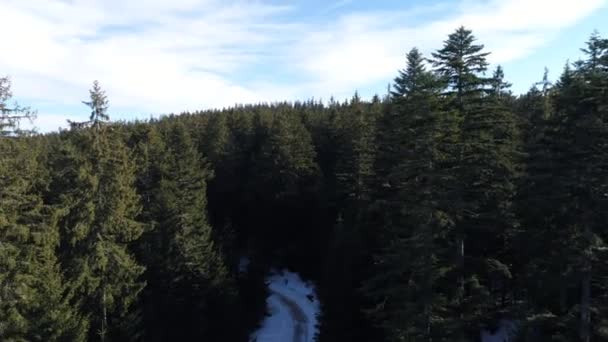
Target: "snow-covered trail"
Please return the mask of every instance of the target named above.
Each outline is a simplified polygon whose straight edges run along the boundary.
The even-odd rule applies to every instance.
[[[304,342],[308,341],[308,337],[307,324],[308,320],[305,314],[302,310],[297,304],[287,297],[279,293],[273,291],[272,293],[278,297],[280,301],[287,309],[292,320],[293,324],[293,342]]]
[[[317,315],[319,311],[319,303],[316,297],[314,286],[312,284],[304,282],[297,274],[291,272],[283,271],[279,273],[275,272],[268,279],[268,287],[270,291],[270,295],[267,299],[267,304],[270,314],[264,321],[260,329],[251,335],[250,341],[261,342],[312,342],[317,331]]]
[[[270,294],[266,301],[269,313],[258,330],[250,335],[250,342],[313,342],[317,331],[317,318],[320,308],[314,286],[310,283],[303,281],[296,273],[285,271],[272,271],[267,280],[268,288]],[[480,336],[482,342],[506,342],[513,341],[513,337],[517,329],[517,324],[508,320],[501,320],[497,330],[493,332],[482,330]]]

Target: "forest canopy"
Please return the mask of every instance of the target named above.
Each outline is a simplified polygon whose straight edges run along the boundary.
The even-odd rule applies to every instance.
[[[501,66],[490,68],[487,51],[470,30],[460,26],[429,56],[411,48],[387,93],[365,101],[357,94],[345,102],[306,101],[240,105],[225,109],[188,112],[144,121],[112,122],[107,111],[112,102],[96,80],[82,109],[91,115],[86,122],[70,122],[69,129],[41,135],[19,129],[19,122],[33,118],[36,112],[13,103],[10,79],[0,77],[0,341],[245,341],[265,316],[267,291],[264,279],[271,267],[291,268],[317,284],[322,305],[318,341],[478,341],[481,329],[493,330],[505,319],[515,324],[518,341],[608,341],[608,40],[594,32],[583,46],[584,59],[568,63],[553,82],[547,69],[525,94],[513,94]],[[242,257],[252,260],[244,271],[238,265]]]

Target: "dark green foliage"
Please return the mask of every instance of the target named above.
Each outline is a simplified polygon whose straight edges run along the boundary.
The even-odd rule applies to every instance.
[[[505,304],[495,300],[512,276],[505,255],[510,255],[510,236],[518,225],[512,205],[521,166],[521,144],[516,118],[506,105],[501,69],[497,70],[493,78],[487,79],[480,74],[486,70],[485,53],[482,52],[483,45],[473,45],[475,39],[470,32],[460,27],[446,42],[443,49],[434,54],[437,72],[443,75],[450,74],[448,86],[457,90],[448,90],[445,95],[456,100],[454,115],[460,119],[458,140],[452,161],[455,184],[448,191],[452,204],[448,211],[454,222],[454,229],[447,236],[456,253],[454,279],[460,286],[455,294],[453,307],[460,317],[459,324],[463,334],[471,336],[477,333],[477,328],[486,317],[493,317],[497,311],[506,309]]]
[[[228,271],[212,239],[212,231],[206,220],[206,181],[211,175],[205,162],[201,158],[184,125],[161,125],[162,141],[152,130],[147,137],[147,146],[152,147],[152,160],[148,170],[144,170],[143,177],[147,172],[156,173],[151,190],[141,187],[144,193],[148,192],[154,204],[146,210],[153,224],[146,233],[143,242],[142,256],[149,267],[146,278],[149,285],[144,294],[144,314],[145,324],[148,328],[143,340],[152,341],[201,339],[210,334],[215,327],[212,322],[220,319],[219,312],[212,310],[216,300],[230,308],[230,297],[234,295]],[[207,325],[199,317],[210,317]]]
[[[112,334],[112,323],[117,323],[128,310],[145,284],[138,280],[144,268],[135,261],[128,246],[142,234],[142,224],[135,220],[140,210],[139,197],[134,189],[135,167],[130,157],[130,153],[120,138],[108,127],[96,125],[94,130],[77,128],[65,136],[65,140],[51,159],[53,173],[48,196],[59,212],[59,220],[61,239],[60,261],[70,284],[69,298],[89,317],[91,323],[90,338],[104,341],[108,333]],[[96,108],[100,115],[105,115],[105,108]]]
[[[488,80],[479,75],[487,70],[488,63],[486,59],[490,52],[482,52],[484,45],[473,44],[476,39],[470,30],[460,26],[454,33],[450,34],[444,44],[443,48],[432,54],[433,58],[432,62],[436,69],[437,74],[442,77],[447,86],[445,93],[450,98],[456,109],[464,109],[466,99],[478,97],[484,92],[483,86],[488,85]]]
[[[90,121],[93,125],[99,125],[100,122],[105,121],[109,121],[109,115],[107,114],[108,106],[108,101],[104,91],[101,88],[97,80],[93,82],[93,87],[90,91],[90,101],[83,101],[84,104],[91,108]]]
[[[58,233],[53,210],[44,204],[40,195],[36,191],[38,179],[42,174],[36,159],[38,150],[34,142],[30,141],[27,147],[23,142],[6,139],[0,139],[0,211],[0,335],[3,341],[84,341],[86,333],[87,321],[74,307],[70,306],[63,295],[66,285],[60,271],[54,251],[58,244]]]
[[[594,34],[583,51],[588,55],[585,60],[575,63],[573,67],[567,66],[552,91],[551,96],[553,110],[542,127],[542,134],[530,144],[537,160],[532,160],[527,186],[532,201],[538,203],[535,210],[528,209],[524,211],[530,225],[529,230],[523,233],[525,239],[529,241],[528,248],[525,252],[532,256],[526,275],[532,284],[530,300],[535,304],[528,314],[529,325],[547,332],[555,326],[561,327],[553,335],[553,340],[573,340],[590,341],[605,335],[605,323],[601,318],[606,306],[605,265],[607,258],[605,241],[607,236],[604,224],[606,218],[607,190],[606,147],[608,143],[608,116],[606,95],[608,74],[608,41]],[[538,244],[542,240],[544,253],[539,253]]]
[[[441,84],[437,78],[423,66],[423,59],[418,50],[414,49],[407,56],[407,68],[396,81],[396,89],[404,89],[404,93],[393,93],[391,115],[393,123],[385,127],[388,131],[384,136],[392,135],[400,146],[383,183],[383,196],[378,197],[376,204],[383,209],[383,242],[375,257],[373,277],[366,283],[364,289],[373,299],[373,305],[367,311],[385,331],[387,340],[395,341],[424,340],[434,337],[439,338],[446,333],[446,294],[433,291],[448,269],[445,250],[441,248],[443,230],[449,229],[450,221],[445,212],[445,201],[440,197],[450,182],[449,174],[445,169],[450,159],[450,147],[454,137],[456,122],[441,109],[439,98]],[[402,87],[399,83],[411,84],[416,86]]]
[[[338,340],[363,341],[372,338],[366,330],[369,325],[361,315],[360,308],[365,299],[357,290],[361,285],[365,272],[369,268],[370,256],[369,252],[375,238],[375,232],[371,231],[370,219],[367,210],[370,204],[375,176],[374,163],[376,154],[375,127],[378,113],[374,112],[373,107],[362,101],[356,93],[349,103],[342,108],[342,112],[334,121],[336,133],[336,145],[337,156],[333,175],[336,188],[334,197],[338,218],[330,237],[323,277],[323,281],[328,286],[323,289],[324,319],[329,324],[322,326],[320,337],[323,340]]]
[[[11,97],[10,84],[6,78],[0,78],[0,85],[0,159],[0,339],[4,341],[84,341],[86,336],[87,320],[77,309],[69,304],[64,294],[67,285],[61,273],[55,252],[59,242],[59,234],[56,223],[56,211],[44,203],[40,191],[45,185],[46,177],[41,155],[43,151],[39,139],[19,137],[18,120],[30,117],[31,111],[17,108],[9,110],[6,106]]]

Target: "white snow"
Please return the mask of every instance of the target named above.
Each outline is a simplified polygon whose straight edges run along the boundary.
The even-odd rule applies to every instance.
[[[481,338],[482,342],[512,342],[517,328],[516,324],[512,321],[506,320],[500,320],[498,329],[493,333],[486,330],[481,330]]]
[[[301,279],[297,273],[286,271],[277,272],[273,271],[267,281],[270,294],[266,301],[270,315],[264,321],[260,329],[251,335],[250,341],[261,342],[313,342],[317,331],[317,316],[320,307],[315,291],[314,285]]]
[[[269,313],[259,329],[250,335],[250,342],[313,342],[317,331],[317,318],[320,308],[314,285],[301,279],[298,274],[284,270],[279,272],[273,270],[267,280],[268,287],[270,294],[266,301]],[[480,334],[482,342],[512,342],[518,325],[514,322],[506,319],[500,321],[497,331],[492,332],[483,329]]]
[[[281,302],[277,295],[273,294],[267,298],[267,303],[270,315],[265,320],[261,328],[251,336],[250,341],[262,342],[279,341],[290,341],[293,337],[294,328],[294,323],[289,313],[289,309]]]

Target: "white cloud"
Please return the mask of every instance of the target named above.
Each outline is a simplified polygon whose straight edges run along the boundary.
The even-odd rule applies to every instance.
[[[309,33],[303,45],[292,58],[308,50],[311,57],[299,61],[301,67],[316,76],[323,92],[333,92],[347,88],[353,89],[384,80],[389,80],[395,75],[395,71],[404,66],[404,53],[415,46],[427,53],[441,46],[441,42],[456,28],[462,25],[473,30],[479,41],[485,44],[488,51],[493,51],[488,60],[493,63],[505,63],[524,57],[551,40],[563,29],[577,22],[606,4],[606,0],[581,0],[574,2],[567,0],[464,0],[449,7],[445,3],[406,11],[355,13],[344,16],[331,27]],[[421,22],[417,18],[429,14],[440,15],[439,19]]]
[[[219,75],[237,72],[243,66],[256,60],[259,47],[277,42],[279,30],[289,30],[289,24],[285,28],[264,23],[265,18],[290,10],[284,6],[274,6],[247,2],[224,5],[209,1],[205,2],[191,0],[163,1],[76,0],[72,2],[53,0],[43,4],[33,0],[10,1],[0,3],[0,12],[4,18],[0,22],[0,37],[6,46],[11,46],[0,54],[0,70],[7,70],[13,77],[17,94],[26,94],[30,98],[54,101],[60,104],[67,100],[72,101],[74,96],[85,96],[92,80],[98,79],[107,90],[114,105],[136,107],[149,112],[166,112],[234,104],[238,101],[254,101],[260,96],[257,92],[234,83]],[[35,79],[39,79],[42,84],[36,84]]]
[[[31,122],[27,121],[21,123],[20,128],[28,130],[32,130],[33,129],[38,132],[45,132],[56,131],[60,129],[66,129],[69,125],[67,120],[78,122],[83,120],[82,116],[75,115],[57,114],[42,113],[38,113],[36,119]]]
[[[11,74],[16,94],[33,103],[46,102],[57,106],[77,104],[85,96],[92,80],[99,79],[109,96],[112,105],[121,108],[135,108],[141,114],[182,111],[210,107],[230,106],[235,103],[267,101],[336,95],[341,96],[378,82],[388,82],[403,65],[405,52],[415,45],[427,52],[440,46],[446,35],[462,24],[471,28],[492,53],[491,62],[503,63],[524,57],[556,36],[562,29],[574,24],[606,4],[606,0],[490,0],[463,0],[403,9],[356,12],[347,10],[350,0],[341,0],[320,11],[329,17],[326,24],[297,19],[300,10],[294,5],[275,5],[259,1],[235,0],[230,1],[212,0],[3,0],[0,4],[0,41],[4,42],[0,58],[0,74]],[[40,116],[45,128],[58,120],[58,115]],[[294,74],[297,78],[282,77],[279,81],[276,73]]]

